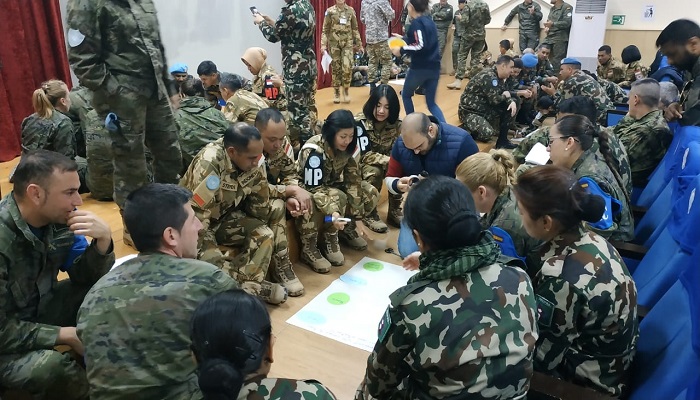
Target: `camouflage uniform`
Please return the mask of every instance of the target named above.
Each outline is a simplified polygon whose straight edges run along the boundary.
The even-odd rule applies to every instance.
[[[111,133],[114,165],[114,195],[116,204],[122,209],[127,194],[149,182],[144,144],[150,149],[154,157],[153,168],[156,182],[176,184],[182,161],[174,116],[168,98],[177,93],[177,87],[168,84],[169,76],[155,8],[151,0],[128,2],[101,0],[71,0],[68,4],[68,31],[69,58],[74,71],[82,84],[93,91],[93,106],[103,120],[109,112],[116,114],[120,121],[120,129]]]
[[[287,120],[286,112],[288,107],[287,99],[285,95],[285,90],[284,86],[280,88],[266,88],[265,85],[266,78],[278,74],[273,67],[266,63],[260,68],[260,72],[255,77],[252,83],[251,90],[252,93],[256,94],[267,103],[268,107],[275,108],[284,113]],[[273,93],[268,94],[267,91],[277,89],[276,97]]]
[[[387,171],[390,153],[394,143],[400,134],[401,121],[399,120],[392,124],[386,122],[375,122],[365,117],[363,113],[358,113],[355,117],[355,121],[361,125],[363,129],[363,133],[358,138],[358,144],[360,151],[360,159],[357,160],[361,171],[362,180],[370,183],[377,191],[381,191],[382,185]]]
[[[542,255],[544,263],[540,272],[534,281],[536,290],[539,313],[538,323],[540,331],[534,363],[535,370],[555,375],[563,379],[588,386],[615,396],[620,396],[625,388],[624,379],[634,356],[638,333],[636,290],[635,285],[621,257],[609,243],[595,233],[586,231],[579,225],[572,230],[564,233],[543,246]]]
[[[612,128],[612,134],[617,136],[622,142],[627,152],[632,170],[632,177],[633,187],[646,187],[647,179],[664,156],[672,138],[670,130],[661,110],[654,110],[639,119],[625,118]]]
[[[221,109],[220,101],[224,101],[223,100],[218,83],[220,80],[221,72],[217,72],[217,84],[216,84],[210,86],[204,87],[205,94],[205,98],[209,101],[211,105],[218,109]]]
[[[182,98],[180,105],[175,115],[179,130],[178,135],[183,157],[183,168],[187,169],[193,159],[204,146],[222,137],[224,132],[229,126],[229,122],[220,111],[215,109],[207,100],[201,97],[196,96]]]
[[[90,189],[91,195],[94,199],[103,200],[112,199],[114,191],[112,152],[111,140],[109,133],[105,127],[105,120],[98,115],[97,111],[91,110],[86,115],[86,122],[85,133],[87,160],[88,180],[87,182]]]
[[[548,33],[543,42],[550,45],[551,49],[551,53],[549,58],[555,71],[559,70],[561,60],[566,57],[567,53],[570,32],[572,21],[573,7],[564,1],[560,7],[553,6],[550,10],[547,20],[554,23],[549,29]]]
[[[549,133],[551,127],[547,126],[543,126],[532,132],[525,137],[511,153],[519,164],[525,164],[525,159],[536,143],[540,143],[545,146],[547,146],[547,144]]]
[[[455,27],[452,48],[452,52],[453,68],[456,74],[459,67],[458,60],[462,42],[461,38],[465,33],[466,29],[465,18],[465,9],[457,9],[454,14],[453,23]]]
[[[609,61],[605,64],[598,64],[596,72],[599,80],[607,80],[617,84],[625,80],[625,65],[613,57],[611,57]]]
[[[684,126],[700,126],[700,59],[699,57],[690,72],[690,79],[681,94],[679,103],[683,108],[684,112],[682,118],[678,121]]]
[[[576,70],[570,77],[559,84],[558,91],[554,96],[555,100],[555,108],[558,108],[559,101],[576,96],[583,96],[593,99],[596,105],[599,124],[605,124],[607,120],[607,110],[614,109],[614,106],[599,83],[592,77],[580,70]]]
[[[368,67],[368,72],[369,82],[373,83],[377,81],[377,72],[381,65],[381,84],[387,84],[390,78],[392,62],[392,55],[386,41],[389,39],[388,30],[389,24],[393,21],[395,14],[388,0],[363,0],[361,4],[360,19],[365,25],[366,52],[369,58]]]
[[[362,46],[361,39],[359,33],[355,10],[348,5],[341,6],[335,5],[327,9],[324,18],[323,28],[321,42],[321,48],[327,50],[332,59],[331,66],[332,86],[336,88],[342,87],[349,88],[352,78],[352,68],[354,51],[353,46]]]
[[[490,68],[482,71],[470,80],[460,98],[458,113],[463,128],[477,140],[488,142],[492,136],[499,136],[496,130],[503,126],[508,126],[512,118],[507,108],[512,99],[506,99],[502,93],[507,90],[504,81],[499,78],[495,68]]]
[[[610,81],[603,79],[599,79],[598,82],[606,94],[609,99],[614,103],[622,104],[626,104],[629,98],[627,92],[624,91],[621,86]]]
[[[634,81],[643,79],[647,77],[650,70],[639,61],[634,61],[626,66],[624,72],[624,81],[619,83],[621,87],[629,88]]]
[[[521,54],[526,48],[534,49],[539,45],[540,31],[540,22],[543,16],[540,5],[533,1],[530,5],[524,3],[524,2],[514,7],[507,16],[503,25],[508,25],[516,15],[518,15],[519,27],[519,46]],[[532,14],[530,13],[529,9],[531,6],[534,10]]]
[[[228,100],[222,110],[224,117],[229,121],[233,123],[238,122],[245,122],[250,125],[254,126],[256,116],[259,111],[268,107],[266,102],[256,94],[244,89],[238,89]]]
[[[482,0],[470,0],[465,6],[462,13],[462,23],[465,28],[464,33],[461,38],[460,48],[460,52],[458,56],[458,69],[456,73],[456,78],[461,79],[466,78],[467,59],[471,53],[470,65],[473,67],[479,63],[481,55],[485,48],[486,43],[485,40],[485,27],[491,20],[490,10],[487,4]]]
[[[481,59],[479,63],[475,65],[471,65],[465,74],[464,78],[469,79],[473,79],[476,75],[484,70],[493,69],[495,65],[495,61],[492,60],[492,56],[491,52],[487,50],[481,53]]]
[[[143,253],[114,269],[97,282],[87,294],[78,314],[77,328],[79,337],[87,349],[85,358],[91,398],[104,399],[145,398],[156,399],[202,399],[197,383],[196,366],[191,356],[189,322],[196,307],[209,296],[237,287],[236,282],[216,267],[205,262],[157,253]]]
[[[529,278],[522,269],[506,265],[500,257],[500,251],[490,235],[483,234],[482,242],[489,240],[489,249],[477,252],[478,256],[473,256],[473,247],[428,252],[420,256],[421,271],[405,285],[390,295],[390,304],[379,323],[377,343],[368,359],[366,375],[356,395],[355,399],[439,399],[443,398],[496,399],[523,398],[528,390],[532,371],[532,357],[537,337],[535,294]],[[430,274],[431,269],[441,270]]]
[[[0,201],[0,321],[0,387],[25,390],[40,398],[85,399],[88,393],[88,382],[84,369],[67,354],[62,354],[54,350],[60,327],[75,326],[76,314],[85,294],[94,283],[109,270],[114,262],[112,246],[106,255],[101,255],[93,244],[70,263],[69,255],[77,238],[65,225],[53,224],[40,229],[40,234],[35,234],[21,215],[12,192]],[[58,282],[57,277],[59,270],[66,271],[71,279]]]
[[[92,92],[87,88],[80,86],[74,86],[69,93],[69,97],[71,101],[71,108],[64,114],[70,118],[73,123],[73,126],[76,139],[76,154],[81,157],[86,158],[85,138],[86,118],[86,114],[93,109],[92,106]]]
[[[281,42],[282,52],[283,74],[290,120],[289,133],[293,145],[296,149],[313,135],[311,129],[313,121],[310,114],[316,112],[315,97],[317,73],[316,56],[314,49],[314,38],[316,19],[314,9],[308,0],[289,0],[282,9],[279,17],[275,24],[271,25],[264,21],[260,23],[259,27],[265,38],[272,43]]]
[[[556,76],[556,74],[553,66],[549,59],[542,60],[538,58],[538,63],[536,67],[535,73],[537,77],[537,83],[542,84],[544,83],[544,78]]]
[[[239,400],[266,400],[299,399],[330,400],[336,400],[335,395],[327,388],[319,382],[314,380],[299,380],[280,378],[267,378],[260,375],[252,379],[245,381],[241,390],[237,398]]]
[[[431,16],[436,25],[438,33],[439,53],[442,58],[444,51],[448,32],[452,24],[454,13],[453,7],[449,3],[443,4],[438,2],[432,6],[431,12]]]

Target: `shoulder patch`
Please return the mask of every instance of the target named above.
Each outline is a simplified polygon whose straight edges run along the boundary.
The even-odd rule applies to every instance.
[[[316,155],[313,155],[309,157],[309,166],[313,168],[317,168],[320,166],[321,162],[320,157]]]
[[[572,14],[570,11],[568,14],[567,12],[567,17],[571,17],[572,15]]]
[[[536,295],[536,299],[538,311],[538,323],[543,326],[547,327],[551,327],[552,321],[553,321],[554,305],[552,302],[540,295]]]
[[[498,81],[497,79],[493,79],[492,81],[492,85],[495,87],[499,86],[498,85]]]
[[[220,179],[219,177],[214,175],[210,175],[206,180],[206,187],[210,190],[217,190],[220,186]]]
[[[385,311],[379,323],[378,328],[378,341],[383,342],[392,324],[390,310],[390,305]]]
[[[73,29],[69,29],[67,35],[68,43],[71,48],[76,47],[83,43],[84,39],[85,39],[85,35],[80,32],[79,30]]]

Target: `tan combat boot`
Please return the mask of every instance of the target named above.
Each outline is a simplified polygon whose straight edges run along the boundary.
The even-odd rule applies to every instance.
[[[344,88],[343,91],[343,103],[349,103],[351,102],[351,98],[349,94],[349,88]]]
[[[334,92],[333,103],[335,104],[339,104],[340,102],[340,89],[336,87],[335,89],[334,87]]]
[[[317,239],[318,235],[315,231],[314,233],[301,237],[302,244],[302,248],[300,256],[301,261],[311,267],[311,269],[318,273],[325,274],[331,271],[331,263],[326,259],[322,255],[319,251],[317,245]]]
[[[287,299],[288,294],[286,288],[279,284],[263,281],[259,283],[254,281],[245,281],[240,284],[240,288],[250,294],[258,297],[268,303],[275,305],[284,303]]]
[[[456,78],[454,82],[450,84],[447,85],[447,88],[450,89],[458,90],[461,89],[461,79],[457,78]]]
[[[345,244],[354,249],[360,251],[367,250],[367,243],[364,238],[360,237],[359,232],[358,234],[357,229],[356,222],[352,221],[347,223],[347,224],[343,230],[338,232],[339,239]]]
[[[322,248],[323,252],[322,252],[326,259],[334,266],[342,266],[344,263],[344,256],[341,251],[338,241],[338,231],[334,229],[333,233],[328,231],[324,232],[324,244]]]
[[[402,194],[393,194],[389,193],[388,201],[387,224],[396,228],[400,228],[401,221],[403,216],[401,207],[402,199]]]
[[[388,227],[380,218],[378,214],[376,208],[370,215],[366,216],[363,220],[364,224],[371,230],[378,233],[384,233],[388,231]]]
[[[271,275],[275,281],[283,285],[286,289],[290,297],[295,297],[303,295],[305,291],[303,286],[293,270],[293,266],[289,257],[288,249],[286,249],[272,256],[271,265]]]

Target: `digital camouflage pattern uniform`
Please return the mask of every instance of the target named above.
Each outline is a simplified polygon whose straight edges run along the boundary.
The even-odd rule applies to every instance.
[[[244,89],[238,89],[227,101],[225,106],[221,110],[225,118],[232,123],[240,122],[244,122],[252,126],[254,126],[257,113],[261,110],[268,107],[266,102],[256,94]]]
[[[489,6],[482,0],[469,0],[465,6],[462,13],[462,23],[465,27],[465,31],[461,38],[460,49],[458,56],[458,69],[456,73],[456,78],[461,79],[466,78],[467,59],[471,53],[470,66],[473,67],[480,63],[482,53],[484,52],[486,43],[485,40],[485,27],[491,20],[491,16]]]
[[[625,387],[624,378],[634,356],[638,333],[637,308],[637,296],[635,284],[619,254],[605,239],[595,233],[587,231],[580,225],[562,234],[543,246],[542,252],[543,266],[535,281],[539,317],[538,322],[540,331],[534,363],[535,370],[557,376],[565,380],[591,387],[614,396],[620,396]]]
[[[498,130],[502,126],[508,126],[512,118],[507,108],[512,99],[506,99],[502,92],[508,91],[504,81],[499,78],[495,68],[490,68],[482,71],[470,80],[460,98],[458,113],[463,128],[477,140],[487,142],[494,136],[498,136]]]
[[[111,112],[116,114],[120,122],[120,129],[110,133],[114,160],[114,200],[121,209],[128,193],[148,183],[147,164],[145,146],[152,151],[155,182],[163,183],[177,183],[182,161],[177,135],[177,128],[168,96],[177,95],[177,87],[170,80],[155,7],[152,0],[128,1],[100,0],[70,0],[67,7],[69,58],[72,67],[81,84],[93,91],[93,106],[102,120]]]
[[[314,380],[299,380],[280,378],[266,378],[262,376],[258,376],[244,382],[243,386],[236,400],[278,400],[293,399],[336,400],[335,395],[326,387],[319,382]]]
[[[35,234],[21,215],[12,191],[0,201],[0,321],[0,387],[25,390],[39,398],[88,399],[88,382],[84,369],[67,354],[62,354],[54,350],[60,327],[65,326],[75,326],[77,312],[85,294],[95,282],[108,272],[115,259],[111,246],[107,255],[101,255],[93,244],[88,246],[86,250],[71,262],[69,255],[77,238],[66,225],[52,224],[40,229],[40,234]],[[57,282],[58,270],[66,271],[70,279]]]
[[[421,271],[405,285],[390,295],[390,304],[379,323],[377,342],[367,361],[366,375],[357,392],[355,399],[462,399],[504,399],[525,398],[532,374],[532,357],[537,338],[536,303],[533,287],[526,273],[518,267],[508,266],[499,258],[500,251],[490,235],[483,234],[482,242],[488,239],[490,249],[484,254],[470,247],[438,251],[430,251],[420,256]],[[442,270],[435,277],[427,276],[425,268]]]
[[[113,170],[113,160],[110,134],[105,127],[105,120],[98,115],[97,111],[92,110],[87,113],[86,118],[85,136],[87,157],[88,183],[92,197],[99,200],[112,200],[114,191]],[[152,181],[151,177],[148,181]]]
[[[519,48],[521,53],[527,48],[535,49],[539,45],[540,31],[540,22],[543,17],[540,5],[534,1],[530,4],[522,3],[514,7],[507,16],[504,23],[505,26],[509,25],[513,19],[517,14],[519,25]],[[531,14],[529,10],[531,8],[534,10]]]
[[[448,3],[442,5],[439,1],[431,7],[431,16],[436,25],[438,33],[439,53],[442,58],[444,52],[448,32],[452,24],[454,13],[453,7]]]
[[[457,9],[454,14],[453,23],[455,27],[452,48],[452,53],[453,67],[455,74],[456,74],[459,67],[458,63],[462,40],[461,39],[465,33],[466,29],[466,21],[464,15],[466,11],[466,4],[463,9]]]
[[[624,77],[624,81],[619,83],[621,87],[629,88],[634,81],[643,79],[647,77],[649,73],[649,69],[640,62],[642,61],[635,61],[628,64],[625,68]]]
[[[214,141],[223,137],[223,133],[230,125],[223,113],[212,106],[209,101],[201,97],[196,96],[192,97],[185,97],[181,99],[180,106],[175,115],[179,130],[178,135],[183,157],[183,168],[187,169],[194,158],[204,146]]]
[[[614,103],[622,104],[626,104],[629,98],[627,93],[624,91],[620,85],[604,79],[599,79],[598,82],[610,100]]]
[[[347,5],[340,6],[334,5],[326,10],[324,17],[323,28],[321,42],[321,48],[327,50],[332,59],[331,66],[332,86],[337,89],[338,87],[349,88],[352,80],[352,70],[354,50],[354,46],[362,46],[355,10],[351,7]]]
[[[91,397],[102,399],[146,398],[157,399],[202,399],[197,383],[196,366],[190,353],[190,319],[196,307],[210,296],[237,287],[236,282],[215,266],[201,261],[157,253],[142,253],[114,269],[98,281],[87,294],[78,314],[77,334],[87,349],[85,359]]]
[[[282,8],[279,16],[275,24],[271,25],[265,21],[261,22],[259,27],[264,37],[269,41],[273,43],[281,42],[284,83],[288,102],[289,122],[289,135],[295,149],[312,136],[313,121],[311,115],[316,113],[315,97],[317,73],[316,56],[314,49],[314,37],[316,21],[315,12],[309,0],[289,0]]]
[[[76,139],[77,155],[86,159],[85,137],[84,137],[86,125],[86,114],[93,109],[92,106],[92,94],[90,90],[81,86],[74,86],[69,93],[69,97],[71,101],[71,106],[67,113],[63,113],[72,120]]]
[[[596,105],[599,124],[605,124],[607,120],[607,110],[614,109],[614,105],[600,85],[594,78],[579,70],[575,70],[570,77],[559,84],[558,89],[554,96],[555,102],[555,108],[558,108],[558,104],[563,100],[576,96],[583,96],[593,99]]]
[[[559,70],[561,60],[566,57],[568,48],[569,36],[572,22],[573,8],[570,4],[563,2],[559,7],[553,6],[550,10],[547,21],[552,21],[553,25],[550,27],[546,37],[542,42],[550,45],[551,51],[549,59],[555,71]]]
[[[360,19],[365,25],[366,52],[369,58],[368,65],[368,78],[371,83],[376,82],[377,73],[381,66],[381,84],[387,84],[390,78],[392,63],[392,55],[387,43],[389,37],[388,32],[389,25],[395,17],[395,13],[388,0],[362,0],[360,14]]]
[[[605,64],[598,64],[596,72],[599,79],[603,80],[607,80],[617,84],[625,80],[625,65],[612,56],[609,61]]]
[[[634,187],[644,187],[650,175],[664,156],[672,139],[672,135],[661,110],[654,110],[639,119],[634,119],[628,115],[612,128],[612,134],[617,136],[624,145],[628,155],[632,171],[632,181]]]

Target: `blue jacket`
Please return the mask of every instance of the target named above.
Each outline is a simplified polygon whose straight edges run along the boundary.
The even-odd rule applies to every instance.
[[[401,54],[408,54],[411,58],[410,68],[415,69],[440,70],[441,56],[440,58],[437,27],[431,17],[423,15],[412,21],[408,31],[404,39],[407,45],[402,47]]]

